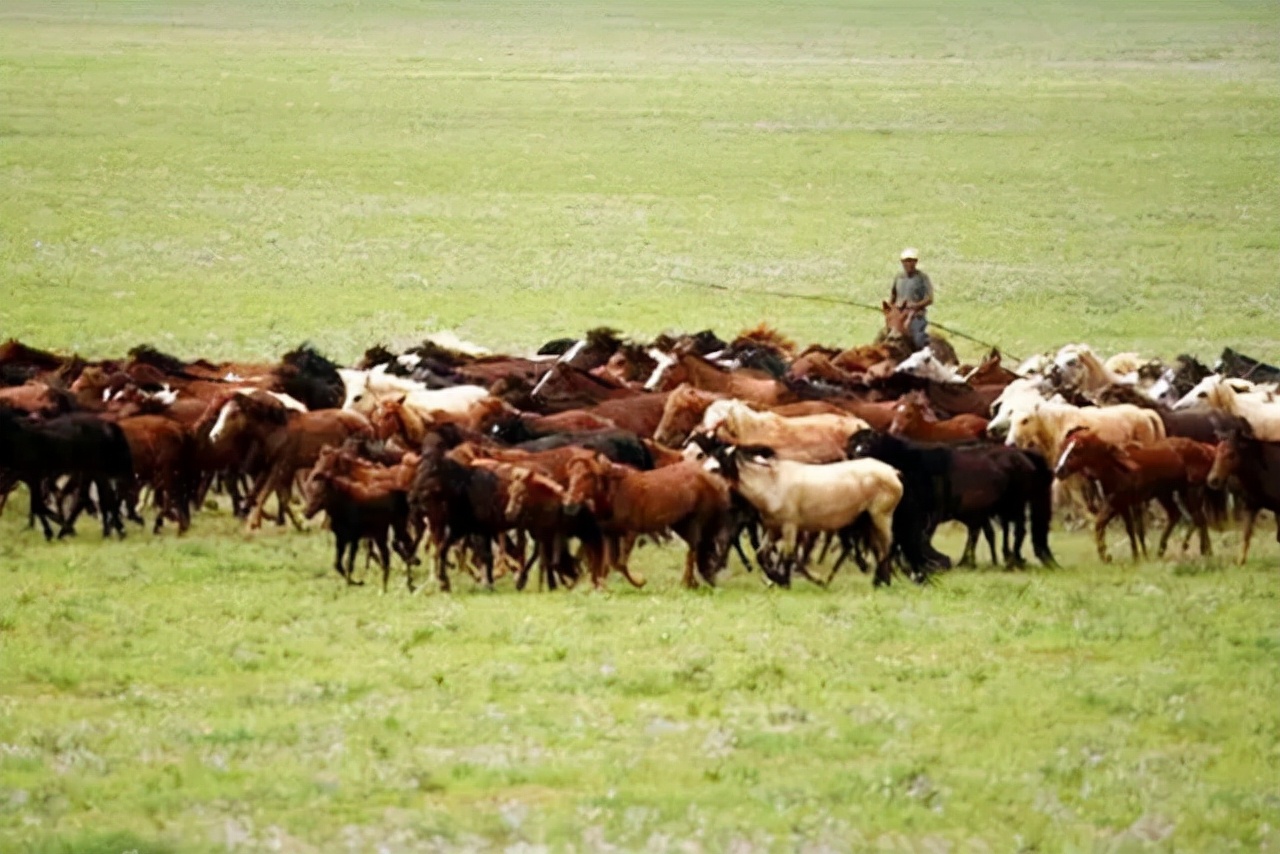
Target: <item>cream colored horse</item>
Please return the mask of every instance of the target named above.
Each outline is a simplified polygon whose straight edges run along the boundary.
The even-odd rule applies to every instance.
[[[1211,376],[1200,383],[1173,406],[1175,410],[1192,408],[1198,405],[1205,405],[1242,418],[1250,424],[1256,438],[1266,441],[1280,441],[1280,403],[1266,387],[1258,387],[1249,392],[1240,392],[1233,388],[1230,381],[1217,376]]]
[[[1057,460],[1067,433],[1079,427],[1087,427],[1106,442],[1120,446],[1133,442],[1146,444],[1166,437],[1163,421],[1156,412],[1127,404],[1105,407],[1077,407],[1071,404],[1046,402],[1013,419],[1006,442],[1007,445],[1037,450],[1048,460]]]
[[[866,513],[873,533],[871,547],[877,559],[876,585],[889,582],[893,514],[903,495],[902,481],[893,467],[874,459],[861,459],[821,465],[814,465],[773,457],[740,449],[733,454],[737,489],[759,512],[766,527],[780,532],[780,541],[785,559],[796,560],[800,533],[835,533],[847,528]]]
[[[737,400],[717,400],[708,405],[698,430],[734,445],[760,445],[770,447],[783,459],[809,463],[827,463],[846,459],[845,448],[851,435],[869,426],[864,420],[852,415],[823,414],[789,417],[754,410],[744,402]]]

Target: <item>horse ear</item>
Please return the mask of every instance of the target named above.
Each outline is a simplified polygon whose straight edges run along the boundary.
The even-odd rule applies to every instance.
[[[882,301],[882,311],[887,314],[892,310],[892,306],[890,302],[886,301]]]

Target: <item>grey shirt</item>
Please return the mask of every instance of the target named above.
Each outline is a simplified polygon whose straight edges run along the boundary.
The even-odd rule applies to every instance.
[[[933,297],[933,290],[931,282],[926,274],[918,269],[910,276],[902,272],[894,278],[892,291],[894,303],[905,301],[916,302]]]

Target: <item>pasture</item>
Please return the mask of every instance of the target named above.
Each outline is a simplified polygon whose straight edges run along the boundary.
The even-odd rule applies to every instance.
[[[1280,358],[1275,264],[1280,243],[1280,11],[1260,3],[795,3],[234,2],[6,3],[0,12],[0,335],[90,356],[115,355],[144,340],[189,357],[273,357],[305,339],[348,362],[374,341],[405,342],[442,327],[498,349],[520,349],[604,323],[638,335],[711,327],[728,334],[766,319],[799,340],[847,344],[871,340],[879,316],[824,304],[752,295],[760,288],[879,302],[904,244],[918,245],[940,296],[933,318],[1025,355],[1071,340],[1168,357],[1187,350],[1210,359],[1227,343],[1271,362]],[[244,532],[222,509],[199,514],[190,533],[103,543],[88,523],[75,541],[48,544],[25,527],[21,493],[0,524],[0,849],[49,851],[564,849],[605,850],[1268,850],[1280,845],[1280,553],[1267,515],[1248,566],[1212,559],[1098,566],[1088,536],[1053,531],[1062,570],[949,572],[928,590],[901,583],[880,592],[847,568],[831,589],[768,590],[739,570],[711,593],[678,590],[678,551],[644,549],[637,560],[650,587],[607,593],[481,593],[463,579],[452,596],[344,589],[330,568],[327,533]],[[1237,535],[1214,533],[1217,554],[1233,555]],[[961,542],[952,530],[937,543],[954,556]]]

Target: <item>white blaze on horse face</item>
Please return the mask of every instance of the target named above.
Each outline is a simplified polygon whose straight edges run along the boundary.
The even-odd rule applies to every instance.
[[[587,345],[586,339],[579,340],[557,360],[560,362],[569,362],[575,358]]]
[[[657,364],[653,373],[644,385],[644,390],[651,391],[656,389],[667,370],[675,364],[677,360],[672,356],[656,348],[650,348],[647,352],[650,357],[654,359]]]
[[[219,413],[218,417],[209,434],[210,441],[216,443],[225,431],[230,412],[236,404],[236,399],[233,398],[224,404]]]
[[[1070,455],[1076,444],[1074,438],[1067,442],[1056,464],[1054,471],[1055,475],[1059,474],[1063,470]]]
[[[163,405],[170,406],[177,400],[178,393],[165,384],[160,391],[153,395],[153,399],[160,401]]]

